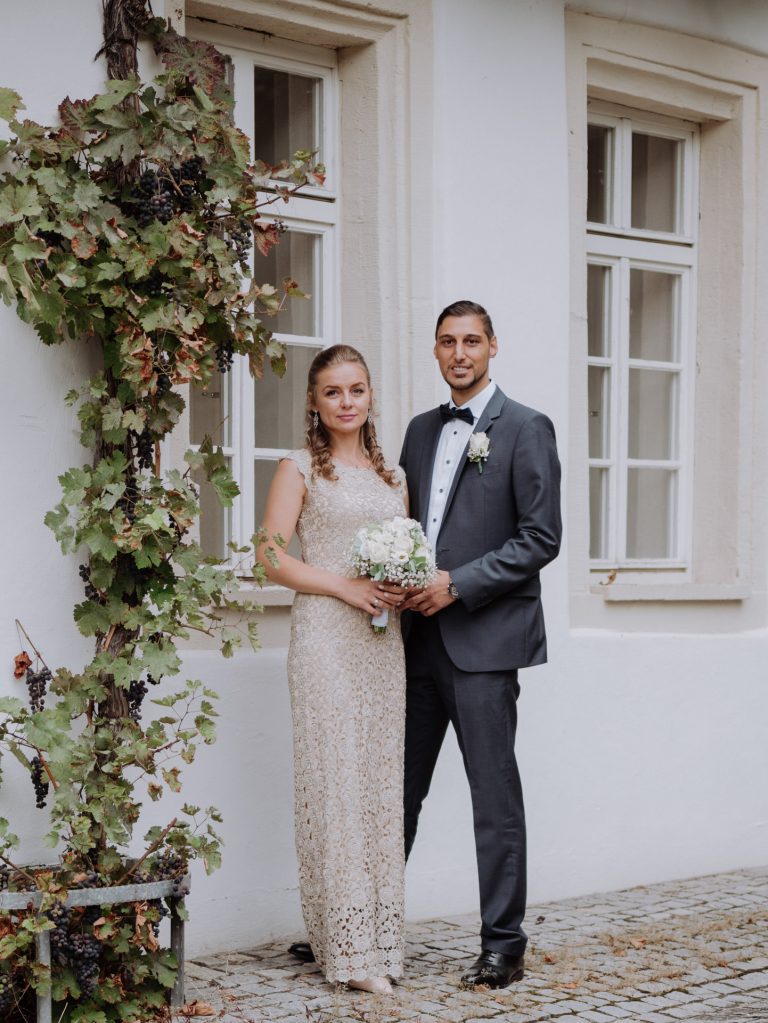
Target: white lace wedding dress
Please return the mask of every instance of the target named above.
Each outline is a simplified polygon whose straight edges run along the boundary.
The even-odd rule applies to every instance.
[[[296,842],[303,913],[312,949],[328,980],[341,982],[375,976],[400,976],[403,962],[404,874],[402,787],[405,697],[405,668],[399,621],[392,613],[386,634],[374,634],[369,615],[336,598],[297,593],[293,607],[288,669],[293,722]],[[305,562],[350,575],[349,553],[359,527],[404,514],[403,485],[394,490],[373,471],[336,465],[337,481],[311,477],[309,452],[302,450],[289,455],[302,472],[308,492],[296,527]]]

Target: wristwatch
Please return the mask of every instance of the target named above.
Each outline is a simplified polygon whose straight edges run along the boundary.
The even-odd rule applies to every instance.
[[[460,599],[458,591],[453,581],[449,577],[448,586],[448,590],[449,594],[452,598],[456,600]]]

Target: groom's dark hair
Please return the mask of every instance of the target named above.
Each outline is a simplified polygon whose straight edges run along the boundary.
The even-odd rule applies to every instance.
[[[490,316],[483,306],[477,303],[469,300],[459,300],[449,305],[439,314],[436,325],[435,332],[435,337],[437,338],[440,326],[447,317],[472,315],[476,315],[480,317],[483,324],[483,328],[489,340],[494,336],[494,330]]]

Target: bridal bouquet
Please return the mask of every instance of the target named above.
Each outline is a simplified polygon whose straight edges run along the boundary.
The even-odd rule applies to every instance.
[[[350,559],[352,567],[358,576],[366,576],[376,581],[386,580],[407,587],[423,587],[433,579],[436,573],[435,559],[419,522],[413,519],[397,516],[380,524],[367,526],[360,529],[354,540]],[[386,632],[389,611],[385,609],[372,619],[372,626],[377,633]]]

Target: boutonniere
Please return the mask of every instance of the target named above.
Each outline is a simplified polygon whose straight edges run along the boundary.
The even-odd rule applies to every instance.
[[[486,433],[482,432],[475,432],[470,437],[469,444],[468,459],[477,465],[479,473],[482,474],[483,470],[483,463],[488,457],[490,449],[490,442]]]

